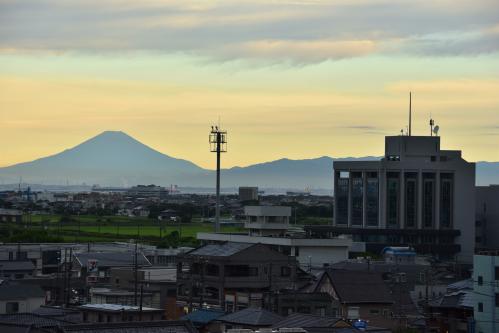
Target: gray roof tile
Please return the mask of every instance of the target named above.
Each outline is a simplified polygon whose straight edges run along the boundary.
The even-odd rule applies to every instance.
[[[247,308],[240,311],[228,314],[217,319],[220,321],[236,324],[244,325],[259,326],[270,326],[280,321],[284,318],[265,309],[251,308]]]
[[[188,255],[205,256],[227,257],[233,255],[256,244],[243,243],[226,242],[221,244],[209,244],[196,249],[187,253]]]

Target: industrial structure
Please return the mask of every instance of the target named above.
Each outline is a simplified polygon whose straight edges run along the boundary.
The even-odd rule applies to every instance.
[[[209,138],[210,147],[210,151],[216,153],[216,202],[215,232],[220,232],[220,154],[227,151],[227,132],[220,129],[219,126],[212,126]]]

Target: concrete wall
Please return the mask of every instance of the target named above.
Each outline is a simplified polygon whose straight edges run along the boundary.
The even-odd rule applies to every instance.
[[[1,300],[0,303],[0,314],[6,314],[6,304],[10,302],[17,302],[18,304],[18,313],[27,313],[31,312],[40,307],[40,306],[45,304],[45,299],[46,298],[43,297],[39,298],[30,298],[23,300],[16,299],[10,300]]]
[[[302,267],[308,267],[311,261],[313,267],[321,267],[325,264],[330,264],[342,261],[348,259],[348,248],[344,247],[318,247],[299,247],[299,256],[296,257]]]
[[[474,269],[473,275],[474,287],[474,316],[476,323],[476,332],[489,333],[495,333],[499,331],[499,307],[496,307],[495,303],[496,295],[499,291],[499,277],[495,277],[495,268],[499,266],[499,256],[475,255],[473,263]],[[483,311],[479,311],[479,303],[483,304]],[[480,285],[479,280],[483,281]]]

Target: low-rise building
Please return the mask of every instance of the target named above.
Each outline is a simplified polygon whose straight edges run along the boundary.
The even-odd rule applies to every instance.
[[[45,303],[46,294],[39,286],[33,285],[23,285],[5,282],[0,282],[0,314],[9,314],[30,312],[38,308]]]
[[[86,304],[78,307],[78,309],[82,314],[81,322],[100,323],[128,322],[139,321],[152,321],[164,319],[164,310],[160,309],[145,307],[116,304]]]
[[[258,187],[250,187],[244,186],[246,187],[239,187],[238,191],[239,197],[239,201],[242,202],[253,201],[257,201],[258,199]]]
[[[377,326],[393,328],[404,327],[405,323],[401,323],[395,315],[394,302],[394,298],[388,287],[383,280],[381,274],[373,272],[357,272],[346,270],[326,270],[321,276],[315,286],[315,290],[329,293],[338,304],[338,310],[336,315],[351,320],[356,320],[360,319],[369,321],[372,325]]]
[[[270,307],[273,294],[282,289],[297,288],[304,283],[303,272],[299,269],[296,259],[270,249],[268,245],[226,242],[221,244],[208,244],[185,254],[180,257],[177,266],[177,302],[185,307],[187,311],[206,306],[222,309],[229,313],[249,307]]]
[[[0,208],[0,224],[1,222],[10,223],[21,223],[23,214],[22,211],[14,209],[8,209]]]
[[[473,274],[474,316],[476,326],[475,331],[485,333],[496,333],[499,329],[499,251],[492,251],[490,252],[483,252],[474,256]]]
[[[9,280],[16,280],[20,279],[29,278],[35,276],[35,267],[31,261],[25,260],[27,261],[0,261],[0,279]]]
[[[283,236],[289,228],[289,221],[291,214],[291,207],[277,206],[245,206],[244,211],[246,218],[245,227],[249,232],[249,236]]]

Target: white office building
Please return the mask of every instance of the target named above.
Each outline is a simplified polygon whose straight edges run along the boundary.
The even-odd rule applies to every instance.
[[[293,231],[289,223],[289,219],[291,215],[291,208],[282,206],[246,206],[245,211],[246,219],[245,226],[247,233],[198,233],[196,237],[206,243],[234,242],[239,243],[259,243],[269,245],[274,249],[282,253],[295,257],[302,266],[309,267],[309,266],[320,267],[348,259],[350,249],[354,246],[358,246],[363,247],[358,251],[364,251],[363,244],[353,244],[349,237],[344,236],[327,239],[308,238],[302,233]]]

